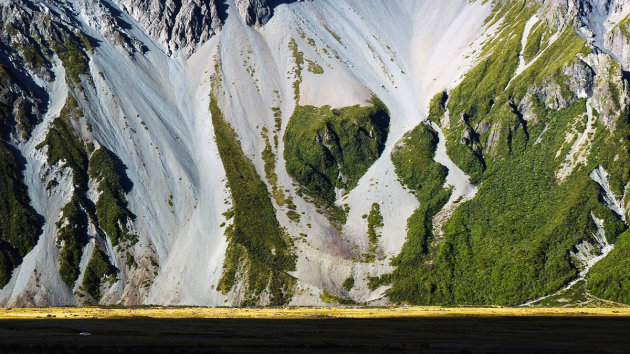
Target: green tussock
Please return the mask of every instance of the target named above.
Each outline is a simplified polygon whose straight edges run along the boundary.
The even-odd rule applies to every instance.
[[[630,305],[630,292],[627,290],[630,289],[630,231],[627,231],[620,236],[618,242],[616,242],[615,247],[608,256],[596,264],[590,271],[587,277],[586,288],[595,295],[604,299],[624,303]]]
[[[630,40],[630,15],[628,15],[621,21],[617,24],[613,30],[618,29],[624,36],[627,40]]]
[[[247,286],[247,292],[243,305],[255,305],[264,291],[269,290],[272,305],[282,305],[288,303],[293,295],[295,279],[286,273],[295,269],[295,260],[290,249],[290,242],[276,219],[275,211],[266,186],[261,179],[252,163],[244,154],[235,131],[224,119],[215,97],[211,95],[210,108],[217,146],[225,169],[232,198],[234,214],[234,222],[226,232],[229,242],[223,269],[223,275],[217,287],[227,294],[241,278]]]
[[[112,153],[103,147],[99,147],[92,155],[89,162],[89,174],[91,178],[98,182],[98,190],[100,194],[96,203],[96,214],[99,225],[109,238],[114,246],[124,243],[132,245],[138,241],[137,236],[128,230],[128,221],[134,218],[133,214],[128,210],[123,183],[122,166],[117,162]]]
[[[384,226],[384,221],[380,211],[380,205],[377,203],[373,203],[369,214],[367,218],[368,224],[368,236],[369,240],[372,245],[376,245],[380,236],[378,230]]]
[[[54,51],[63,63],[69,83],[77,84],[80,90],[81,88],[81,76],[85,75],[89,75],[88,57],[82,48],[83,42],[78,38],[68,38],[62,43],[56,42],[51,45]]]
[[[13,26],[9,23],[8,23],[5,25],[5,29],[8,34],[12,36],[15,36],[19,34],[19,31]]]
[[[306,59],[307,63],[308,63],[307,70],[312,73],[318,75],[323,74],[324,72],[324,70],[320,65],[313,61],[309,59]]]
[[[54,119],[45,139],[45,140],[36,146],[37,150],[47,146],[47,163],[51,166],[59,162],[63,162],[62,168],[68,168],[72,170],[74,187],[82,191],[87,191],[88,175],[87,177],[88,159],[86,149],[82,140],[72,126],[72,122],[75,122],[84,115],[74,97],[69,95],[65,105],[62,109],[59,117]]]
[[[604,220],[606,235],[612,243],[625,227],[612,212],[600,202],[600,187],[587,176],[596,165],[591,163],[575,172],[561,185],[556,184],[555,173],[559,161],[554,156],[564,143],[564,130],[578,118],[583,116],[585,108],[583,101],[565,110],[549,113],[551,120],[547,133],[550,138],[535,146],[531,145],[523,153],[493,164],[475,198],[459,207],[444,228],[445,238],[434,248],[414,237],[410,227],[407,243],[418,244],[412,252],[407,252],[407,244],[395,262],[398,267],[390,279],[395,282],[389,294],[393,301],[421,304],[490,304],[515,305],[556,291],[575,278],[578,272],[569,255],[575,245],[584,240],[591,241],[595,228],[591,213]],[[429,213],[423,220],[428,222],[433,214]],[[414,215],[408,222],[413,223]]]
[[[441,121],[444,116],[446,112],[446,103],[448,99],[448,94],[445,92],[440,92],[433,97],[430,102],[429,112],[429,116],[428,116],[431,121],[435,123],[439,126],[441,126]]]
[[[12,148],[3,141],[0,141],[0,288],[4,287],[10,279],[13,269],[20,263],[22,259],[36,244],[40,234],[42,225],[37,215],[31,206],[28,191],[23,181],[22,169]]]
[[[338,304],[350,306],[358,304],[353,300],[335,296],[324,290],[320,296],[321,300],[326,303],[333,304]]]
[[[355,281],[353,277],[349,277],[345,279],[342,285],[345,290],[349,291],[354,287]]]
[[[61,219],[57,224],[58,229],[57,234],[57,244],[61,249],[59,257],[59,273],[61,277],[68,286],[72,288],[80,274],[80,263],[83,247],[87,241],[88,216],[82,208],[82,201],[75,193],[69,203],[64,206]]]
[[[22,55],[25,61],[38,71],[42,69],[46,64],[46,60],[38,48],[33,45],[29,43],[30,44],[21,45],[20,48],[22,52]]]
[[[300,95],[300,85],[303,79],[302,76],[302,72],[304,64],[304,57],[303,52],[300,51],[298,46],[294,38],[291,38],[289,42],[288,47],[291,52],[295,65],[295,67],[292,71],[294,78],[293,86],[294,90],[294,100],[299,103]]]
[[[97,247],[96,247],[88,264],[85,270],[82,283],[82,289],[89,294],[98,302],[101,298],[101,285],[106,282],[113,283],[116,279],[117,270],[110,262],[106,254]]]
[[[285,146],[284,156],[289,175],[305,187],[310,195],[320,198],[331,205],[335,199],[335,188],[350,190],[355,186],[360,178],[382,153],[387,136],[389,125],[389,112],[381,101],[374,97],[369,101],[372,105],[368,107],[353,106],[334,110],[329,107],[297,106],[288,124],[284,138]]]

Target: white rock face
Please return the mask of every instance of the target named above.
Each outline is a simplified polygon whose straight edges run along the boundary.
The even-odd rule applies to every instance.
[[[581,14],[579,16],[584,25],[582,29],[585,37],[591,41],[594,45],[620,62],[626,70],[630,67],[630,49],[628,46],[628,40],[627,31],[622,30],[620,26],[625,19],[630,15],[630,1],[626,0],[581,0],[576,2]]]
[[[260,25],[267,22],[271,18],[272,14],[272,10],[267,4],[268,0],[235,0],[236,7],[238,8],[239,12],[245,21],[249,25]]]

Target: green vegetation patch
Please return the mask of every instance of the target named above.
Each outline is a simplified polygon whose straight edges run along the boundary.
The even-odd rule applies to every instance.
[[[22,142],[28,140],[34,127],[39,123],[40,117],[34,112],[38,111],[35,108],[41,104],[41,100],[38,98],[36,93],[24,82],[16,77],[12,71],[13,69],[0,63],[0,104],[0,138],[8,142],[11,138],[11,133],[15,133],[16,137],[20,131],[21,133]]]
[[[565,131],[585,114],[585,102],[581,101],[564,110],[545,112],[550,120],[545,138],[537,145],[530,141],[524,151],[494,163],[486,173],[486,177],[474,199],[461,205],[444,227],[444,239],[434,247],[413,232],[414,216],[410,218],[408,239],[399,257],[395,260],[396,270],[387,280],[395,282],[388,294],[393,301],[420,304],[487,304],[516,305],[557,291],[577,276],[579,271],[570,254],[581,241],[595,242],[592,235],[597,231],[591,215],[603,220],[607,238],[612,243],[626,227],[619,218],[600,202],[602,190],[588,175],[601,161],[594,158],[587,166],[580,167],[563,184],[556,183],[555,172],[565,155],[556,158],[556,153],[565,143]],[[412,173],[397,169],[400,178],[427,182],[431,179],[413,177]],[[420,218],[429,227],[433,212]],[[433,197],[428,202],[446,199]],[[420,235],[429,234],[426,228]],[[394,165],[399,165],[393,155]]]
[[[590,51],[583,40],[577,36],[572,28],[565,29],[554,43],[549,45],[537,60],[517,77],[513,79],[515,71],[519,65],[520,41],[526,20],[532,15],[528,12],[523,12],[513,19],[497,39],[487,46],[487,57],[468,73],[460,85],[451,91],[447,107],[450,114],[450,126],[445,133],[447,137],[447,151],[452,160],[469,175],[474,183],[481,181],[483,174],[493,162],[504,158],[515,150],[524,150],[530,135],[527,124],[517,110],[514,102],[518,102],[536,87],[541,87],[554,83],[560,87],[560,92],[566,102],[574,102],[579,99],[568,87],[568,78],[561,72],[564,67],[580,62],[579,55],[586,54]],[[542,108],[546,102],[535,102],[534,111]],[[538,117],[545,120],[544,112]],[[542,99],[534,95],[534,101]]]
[[[309,59],[306,59],[307,63],[308,63],[307,70],[312,73],[318,75],[323,74],[324,72],[324,70],[320,65],[313,61]]]
[[[335,188],[350,190],[357,184],[359,179],[378,158],[384,149],[389,127],[389,111],[378,98],[374,97],[369,101],[372,105],[368,107],[352,106],[339,109],[332,109],[328,106],[319,107],[309,106],[297,106],[289,122],[284,136],[285,148],[284,155],[288,173],[297,181],[304,186],[310,195],[320,198],[331,205],[335,199]]]
[[[13,148],[4,142],[0,140],[0,288],[4,287],[10,279],[12,271],[21,261],[24,256],[35,246],[41,232],[42,223],[31,206],[28,191],[23,181],[22,168],[19,163]]]
[[[373,203],[369,214],[367,218],[368,224],[368,234],[369,240],[372,245],[376,245],[380,236],[378,230],[384,226],[384,221],[382,215],[380,211],[380,204],[376,203]]]
[[[608,256],[596,264],[588,273],[586,287],[590,292],[599,297],[608,300],[624,303],[630,305],[630,231],[627,231],[620,236],[613,249]]]
[[[292,253],[290,241],[278,223],[273,205],[266,186],[257,173],[253,164],[243,153],[237,134],[224,119],[215,97],[211,94],[210,109],[217,145],[226,173],[233,203],[234,222],[226,231],[229,242],[223,269],[223,275],[218,285],[224,294],[228,293],[240,279],[246,280],[247,290],[243,305],[255,305],[265,289],[271,294],[271,305],[285,305],[291,300],[296,282],[287,272],[295,270],[295,258]]]
[[[12,36],[15,36],[19,34],[19,32],[14,26],[9,23],[8,22],[5,26],[5,29],[8,34]]]
[[[444,127],[448,154],[480,187],[474,199],[460,205],[442,228],[443,234],[438,240],[432,233],[432,219],[448,199],[449,193],[442,187],[447,170],[432,160],[438,136],[427,127],[415,128],[391,154],[400,180],[419,196],[420,206],[408,221],[407,242],[393,264],[397,268],[392,274],[369,280],[372,288],[392,282],[388,295],[393,302],[420,304],[474,304],[515,305],[559,291],[578,275],[580,266],[570,255],[582,241],[595,242],[592,235],[597,231],[592,215],[604,221],[604,230],[610,243],[628,227],[601,202],[602,189],[588,176],[599,164],[609,171],[609,181],[617,195],[621,195],[630,178],[629,112],[622,110],[614,133],[595,121],[596,133],[592,136],[588,161],[578,165],[566,181],[558,182],[556,174],[570,147],[566,140],[567,133],[584,129],[587,103],[570,90],[563,68],[580,64],[580,56],[590,51],[571,28],[566,29],[552,45],[543,43],[529,54],[541,56],[518,77],[513,78],[519,59],[523,29],[533,10],[522,6],[524,2],[514,2],[504,8],[506,18],[497,38],[486,43],[484,59],[468,73],[460,85],[449,93],[448,102],[439,93],[431,102],[429,118],[437,123],[444,111],[443,101],[450,115],[450,126]],[[569,107],[555,111],[549,108],[535,89],[555,84]],[[526,122],[517,105],[532,92],[530,108],[534,118]]]
[[[345,279],[342,285],[347,291],[349,291],[354,287],[355,283],[355,281],[353,277],[349,277]]]
[[[67,72],[66,76],[70,79],[68,83],[80,84],[81,75],[89,75],[88,57],[82,48],[83,43],[80,38],[66,38],[66,40],[62,43],[57,42],[52,45],[54,51],[63,63],[63,65]]]
[[[44,146],[48,146],[47,155],[47,163],[51,166],[61,161],[63,162],[62,168],[71,168],[73,175],[73,185],[79,190],[84,192],[87,191],[88,178],[87,174],[88,162],[88,156],[83,142],[72,126],[72,121],[78,120],[83,114],[75,98],[70,94],[62,110],[59,117],[54,119],[45,139],[45,140],[35,147],[41,150]]]
[[[593,235],[598,230],[592,216],[604,220],[604,232],[611,243],[628,227],[602,203],[602,189],[588,176],[599,164],[609,171],[609,181],[617,195],[622,195],[630,177],[628,111],[621,110],[615,131],[611,132],[596,120],[587,161],[578,165],[567,179],[559,183],[556,175],[570,147],[566,140],[567,133],[585,128],[586,104],[569,87],[569,79],[562,70],[568,66],[582,65],[580,57],[590,50],[571,28],[567,28],[553,44],[546,44],[544,39],[548,34],[537,28],[532,34],[532,42],[540,37],[538,49],[529,49],[528,56],[541,55],[537,60],[515,79],[513,74],[518,66],[524,25],[537,7],[527,7],[524,1],[515,1],[503,7],[497,15],[506,16],[498,36],[485,44],[483,59],[466,76],[458,87],[450,91],[446,107],[450,115],[450,126],[444,127],[449,157],[481,186],[474,199],[460,205],[442,228],[443,236],[438,239],[432,233],[432,219],[448,199],[448,191],[442,188],[447,171],[431,159],[438,137],[426,127],[416,128],[392,154],[392,160],[403,183],[419,195],[420,207],[408,221],[408,238],[400,254],[393,262],[395,273],[370,281],[371,287],[393,282],[388,296],[394,301],[421,304],[484,304],[515,305],[558,291],[576,277],[581,266],[571,255],[576,245],[584,241],[595,243]],[[556,85],[569,108],[552,111],[538,89],[547,85]],[[526,121],[518,107],[528,93],[534,118]],[[442,114],[442,95],[433,99],[430,114],[433,121]],[[418,152],[409,152],[416,146]]]
[[[627,39],[630,38],[630,15],[628,15],[616,25],[614,29],[617,29],[621,31],[621,32]]]
[[[295,63],[295,67],[292,72],[293,72],[295,78],[293,83],[294,93],[294,100],[299,103],[300,95],[300,85],[303,79],[302,76],[302,72],[304,64],[304,54],[300,51],[298,46],[294,38],[291,38],[289,42],[288,47],[292,54]]]
[[[320,298],[323,302],[333,304],[338,304],[350,306],[354,305],[358,304],[353,300],[340,297],[332,295],[328,291],[324,290],[320,296]]]
[[[137,235],[131,233],[128,227],[128,220],[133,220],[134,216],[127,207],[127,202],[123,182],[123,168],[114,157],[113,153],[103,147],[99,147],[92,155],[90,159],[89,170],[90,177],[99,183],[98,190],[100,194],[96,204],[96,214],[100,227],[108,236],[114,246],[124,243],[134,245],[138,240]]]
[[[430,102],[429,113],[429,119],[433,122],[440,126],[441,126],[441,121],[446,113],[446,103],[448,99],[448,94],[444,91],[437,94],[432,98]]]
[[[127,245],[137,243],[137,236],[129,232],[127,225],[128,220],[133,218],[133,214],[127,209],[127,203],[122,183],[123,179],[122,170],[112,153],[102,147],[95,151],[89,157],[88,150],[94,150],[93,142],[86,145],[72,124],[78,124],[83,113],[74,97],[69,95],[65,105],[62,109],[58,118],[54,119],[44,141],[36,146],[37,150],[47,146],[47,163],[51,166],[59,162],[63,163],[62,168],[69,168],[72,172],[75,190],[72,199],[62,210],[63,214],[58,223],[57,242],[61,248],[59,270],[61,277],[72,288],[79,274],[79,264],[83,248],[87,240],[87,228],[89,219],[97,219],[96,225],[107,234],[115,246],[125,240]],[[100,194],[95,208],[86,198],[89,177],[99,182],[98,190]],[[57,182],[52,179],[46,188],[52,188]]]
[[[523,50],[523,58],[526,63],[528,63],[533,59],[543,50],[547,47],[549,42],[549,38],[552,32],[551,29],[544,24],[538,23],[533,29],[530,33],[525,46]]]
[[[35,70],[39,71],[47,64],[46,60],[40,51],[37,47],[29,43],[20,46],[24,60],[32,66]]]
[[[83,210],[81,199],[75,193],[69,203],[64,206],[61,219],[57,224],[58,231],[57,234],[57,246],[61,248],[59,263],[59,273],[61,277],[68,286],[73,288],[75,283],[79,276],[80,272],[80,263],[83,247],[87,242],[87,236],[88,218],[87,213]]]
[[[390,281],[392,276],[396,281],[396,286],[405,287],[405,278],[419,271],[422,267],[429,252],[430,242],[433,238],[432,223],[433,216],[439,212],[450,196],[450,190],[444,189],[444,185],[448,171],[445,167],[433,160],[438,142],[438,135],[431,127],[424,124],[421,124],[406,134],[402,141],[397,144],[391,155],[396,172],[402,184],[414,192],[420,203],[419,207],[407,221],[407,239],[399,255],[391,263],[397,267],[394,273],[380,279],[370,279],[370,287],[375,288]],[[394,288],[390,297],[397,300],[399,299],[396,293],[399,288]]]
[[[540,300],[533,305],[537,307],[575,307],[588,305],[593,302],[589,293],[586,288],[586,284],[584,280],[578,282],[568,289]]]
[[[82,289],[89,294],[98,302],[101,298],[101,285],[106,282],[108,283],[112,283],[116,281],[117,270],[110,262],[107,255],[103,251],[96,247],[88,264],[85,270],[82,285]]]

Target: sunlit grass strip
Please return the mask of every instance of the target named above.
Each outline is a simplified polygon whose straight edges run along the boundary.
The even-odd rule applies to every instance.
[[[341,308],[333,307],[303,308],[295,307],[273,308],[219,308],[197,307],[156,307],[124,308],[99,308],[95,307],[73,308],[57,307],[53,308],[0,308],[0,320],[58,319],[122,319],[126,318],[185,319],[291,319],[355,318],[360,319],[375,318],[423,318],[466,317],[630,317],[630,307],[608,308],[539,308],[517,307],[487,307],[483,308],[465,307],[416,307],[394,308],[374,308],[352,307]]]

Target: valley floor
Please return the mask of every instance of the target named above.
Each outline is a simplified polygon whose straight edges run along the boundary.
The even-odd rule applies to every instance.
[[[537,308],[414,308],[289,308],[285,309],[167,308],[110,309],[100,308],[0,309],[0,348],[3,353],[56,352],[126,352],[260,352],[273,351],[277,353],[328,352],[403,352],[458,353],[493,352],[527,353],[626,352],[630,341],[630,308],[541,309]]]
[[[39,308],[0,308],[0,321],[9,320],[69,319],[97,319],[101,320],[128,319],[168,319],[172,320],[189,319],[241,319],[245,320],[272,319],[304,320],[311,319],[373,319],[396,318],[448,318],[471,317],[626,317],[630,320],[630,306],[619,305],[608,307],[571,307],[567,308],[553,307],[548,308],[540,307],[439,307],[435,306],[419,307],[273,307],[247,308],[213,307],[69,307]]]

